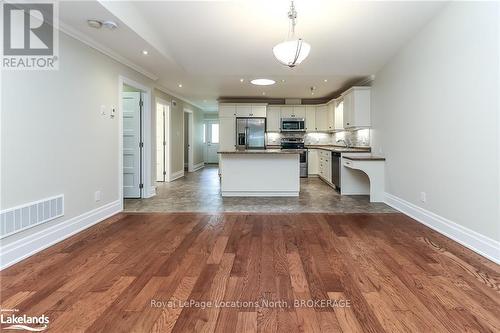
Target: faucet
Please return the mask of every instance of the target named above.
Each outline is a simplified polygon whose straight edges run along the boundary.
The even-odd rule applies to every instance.
[[[336,143],[343,142],[345,146],[345,148],[349,148],[349,146],[348,142],[344,139],[340,139],[336,140]]]

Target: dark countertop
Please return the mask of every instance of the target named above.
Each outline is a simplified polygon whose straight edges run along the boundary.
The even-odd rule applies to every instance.
[[[299,154],[303,152],[305,150],[299,149],[255,149],[253,150],[234,150],[222,151],[218,151],[218,154]]]
[[[385,158],[380,156],[371,155],[368,155],[364,156],[343,156],[343,158],[355,161],[385,161]]]

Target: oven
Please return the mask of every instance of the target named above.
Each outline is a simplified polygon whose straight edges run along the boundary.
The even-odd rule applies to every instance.
[[[300,178],[308,178],[308,171],[307,150],[304,146],[304,139],[300,138],[282,138],[281,143],[281,149],[296,149],[302,151],[299,153],[300,173]]]
[[[305,130],[305,119],[303,118],[281,118],[281,132],[304,132]]]

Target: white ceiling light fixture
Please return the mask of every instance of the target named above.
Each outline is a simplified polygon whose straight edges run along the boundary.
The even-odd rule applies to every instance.
[[[257,79],[251,80],[251,83],[255,85],[257,85],[266,86],[275,84],[275,81],[270,79],[260,78],[262,79]]]
[[[118,26],[116,22],[109,20],[102,22],[102,25],[110,30],[114,30],[118,28]]]
[[[148,51],[147,50],[143,50],[142,53],[144,55],[148,55]]]
[[[110,30],[114,30],[119,27],[118,26],[116,22],[110,20],[104,21],[103,21],[96,19],[89,19],[88,18],[87,23],[90,27],[97,29],[101,29],[99,28],[104,27]]]
[[[99,29],[102,27],[102,22],[96,19],[88,19],[87,22],[88,26],[92,28]]]
[[[276,59],[281,63],[291,68],[296,66],[302,62],[309,54],[311,47],[310,45],[302,40],[302,38],[297,38],[295,35],[295,30],[297,15],[297,11],[295,10],[294,1],[292,0],[290,5],[290,9],[288,13],[288,17],[290,21],[290,26],[287,40],[276,45],[273,49],[273,53]]]

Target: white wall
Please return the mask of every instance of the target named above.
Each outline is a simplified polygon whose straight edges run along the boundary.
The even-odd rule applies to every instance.
[[[500,240],[499,145],[499,31],[499,4],[494,2],[457,2],[449,4],[402,49],[376,76],[372,91],[372,142],[375,153],[381,152],[387,157],[386,176],[386,192],[496,241]],[[424,203],[420,201],[420,192],[426,192],[428,200]]]
[[[4,209],[63,193],[65,197],[65,216],[9,237],[2,240],[2,249],[17,241],[47,230],[52,226],[61,226],[71,219],[113,203],[120,203],[118,188],[118,162],[121,157],[118,148],[118,117],[111,119],[108,114],[111,106],[118,107],[118,82],[121,75],[151,88],[154,94],[168,101],[172,100],[171,96],[156,88],[153,81],[63,33],[60,33],[60,69],[56,71],[2,71],[1,132],[1,177],[0,208]],[[182,171],[183,159],[182,148],[176,150],[177,142],[182,142],[182,108],[185,103],[180,101],[172,110],[172,133],[179,133],[179,140],[173,142],[172,164],[179,162]],[[153,120],[151,133],[153,158],[151,174],[154,182],[155,173],[155,125]],[[94,194],[97,189],[102,193],[102,200],[95,203]],[[108,113],[102,117],[100,113],[100,105],[105,105]],[[202,116],[202,111],[190,105],[191,109]],[[153,109],[156,105],[153,100],[151,104]]]

